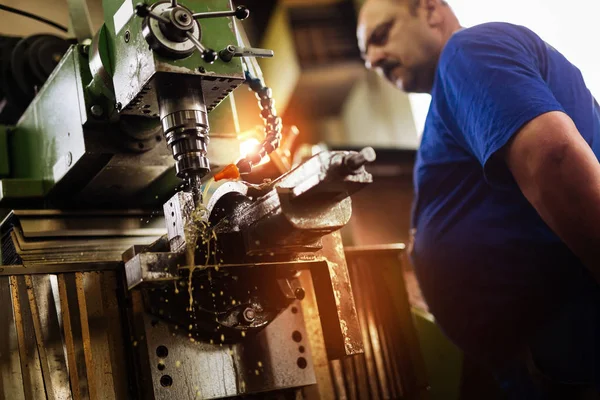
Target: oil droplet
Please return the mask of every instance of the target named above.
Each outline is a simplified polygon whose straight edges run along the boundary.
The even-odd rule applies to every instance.
[[[214,340],[212,339],[210,339],[210,344],[214,344]]]
[[[174,328],[176,330],[178,330],[179,327],[177,326],[179,325],[175,325]]]
[[[257,375],[257,377],[260,373],[258,369],[255,370],[255,375]]]
[[[201,392],[199,391],[196,392],[196,397],[200,397],[201,396]]]
[[[195,341],[195,339],[193,338],[188,339],[190,340],[190,342],[194,343]]]
[[[220,336],[221,342],[223,342],[225,341],[225,337],[224,334],[221,334],[221,338]]]
[[[246,332],[244,331],[242,331],[241,334],[242,337],[245,337],[246,336]]]
[[[134,341],[133,344],[134,347],[137,347],[138,343],[137,341]]]
[[[223,296],[223,291],[220,291],[220,296]]]
[[[215,271],[219,272],[217,271],[219,271],[219,266],[215,266]],[[214,255],[214,252],[213,253]]]
[[[232,300],[232,305],[235,305],[236,303],[236,301],[234,300]]]
[[[257,365],[259,366],[257,367],[262,367],[262,362],[260,361],[258,361]]]
[[[188,331],[189,329],[191,331],[193,328],[192,324],[191,323],[188,327]]]
[[[180,368],[181,366],[181,361],[177,360],[175,364],[176,368]]]
[[[216,297],[216,294],[214,293],[212,293],[212,297]]]

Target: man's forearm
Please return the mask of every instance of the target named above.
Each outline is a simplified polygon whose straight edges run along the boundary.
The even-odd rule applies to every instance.
[[[551,228],[592,271],[596,277],[600,280],[600,165],[595,155],[579,133],[569,117],[561,113],[550,113],[539,117],[525,126],[508,146],[506,157],[510,169],[524,194],[545,221]]]

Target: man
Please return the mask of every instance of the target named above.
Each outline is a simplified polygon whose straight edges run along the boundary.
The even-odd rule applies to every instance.
[[[441,0],[368,0],[361,11],[357,36],[367,67],[381,72],[390,81],[403,91],[431,93],[432,100],[416,162],[414,176],[416,198],[413,207],[414,248],[411,256],[426,299],[441,328],[466,354],[492,368],[513,398],[533,399],[545,396],[528,373],[531,360],[544,379],[555,384],[550,390],[556,398],[573,399],[580,385],[597,385],[600,372],[599,289],[593,276],[600,277],[600,116],[599,108],[586,86],[578,69],[529,29],[499,22],[463,29],[447,3]],[[561,398],[557,390],[570,392]]]

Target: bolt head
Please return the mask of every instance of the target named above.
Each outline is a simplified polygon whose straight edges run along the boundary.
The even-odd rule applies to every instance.
[[[299,287],[297,288],[296,288],[294,292],[295,296],[298,300],[303,300],[305,297],[305,291],[303,288]]]
[[[254,309],[249,307],[250,308],[246,308],[243,312],[242,315],[245,321],[249,323],[253,322],[256,318],[256,313]]]
[[[99,105],[92,105],[90,109],[90,111],[93,116],[98,118],[102,116],[103,114],[103,110],[101,106]]]

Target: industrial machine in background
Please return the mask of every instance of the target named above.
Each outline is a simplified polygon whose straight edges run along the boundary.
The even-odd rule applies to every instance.
[[[328,398],[321,378],[329,360],[362,353],[363,343],[339,231],[348,221],[352,212],[349,196],[373,180],[364,166],[375,159],[374,150],[321,152],[283,175],[251,184],[242,179],[281,145],[283,126],[253,56],[272,56],[268,50],[247,47],[234,20],[248,17],[246,7],[233,8],[229,0],[160,1],[150,4],[134,4],[129,0],[103,0],[105,23],[89,42],[70,45],[42,86],[35,86],[31,102],[15,124],[0,126],[0,207],[12,210],[1,225],[0,297],[4,306],[0,316],[0,399],[205,399],[255,395],[260,398]],[[256,92],[265,126],[265,137],[251,154],[241,157],[239,140],[231,122],[235,120],[230,93],[245,82]],[[208,191],[210,181],[223,176],[239,177],[243,178]]]

